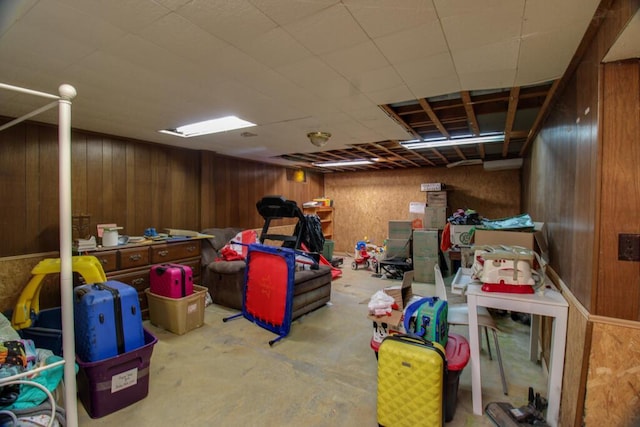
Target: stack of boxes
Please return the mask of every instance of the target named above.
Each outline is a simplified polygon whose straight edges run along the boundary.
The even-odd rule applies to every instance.
[[[423,183],[421,186],[421,191],[426,192],[426,204],[423,222],[423,227],[426,229],[443,229],[447,221],[448,216],[447,197],[447,192],[443,183]]]
[[[413,230],[413,260],[415,276],[416,281],[428,283],[435,283],[435,278],[434,267],[439,261],[440,231],[443,230],[448,218],[447,195],[444,183],[423,183],[421,186],[421,191],[426,192],[426,200],[422,222],[422,228]]]
[[[427,283],[435,283],[435,277],[434,266],[438,263],[439,257],[439,231],[436,229],[424,229],[420,230],[414,230],[413,235],[413,257],[414,277],[416,281]]]

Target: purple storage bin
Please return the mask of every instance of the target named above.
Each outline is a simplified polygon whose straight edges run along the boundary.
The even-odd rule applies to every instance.
[[[77,381],[78,394],[83,405],[91,418],[100,418],[130,405],[146,397],[148,393],[149,385],[150,360],[157,338],[144,328],[144,340],[145,344],[137,349],[109,358],[94,362],[84,362],[76,355],[76,361],[79,366]]]

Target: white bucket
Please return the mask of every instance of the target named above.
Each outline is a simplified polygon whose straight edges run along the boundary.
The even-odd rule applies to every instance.
[[[104,229],[103,231],[102,242],[103,247],[110,247],[117,246],[118,242],[119,234],[117,229]]]

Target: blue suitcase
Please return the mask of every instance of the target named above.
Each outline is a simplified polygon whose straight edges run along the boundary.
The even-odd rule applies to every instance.
[[[77,356],[84,362],[93,362],[116,356],[142,347],[145,343],[138,294],[135,288],[126,284],[116,281],[108,281],[104,283],[89,284],[76,287],[74,291],[75,341]]]

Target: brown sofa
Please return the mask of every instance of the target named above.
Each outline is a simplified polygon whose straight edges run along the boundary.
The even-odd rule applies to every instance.
[[[202,247],[202,285],[208,288],[214,303],[239,310],[242,310],[242,301],[244,290],[245,261],[216,261],[219,256],[219,252],[229,240],[242,230],[235,228],[211,228],[201,231],[205,234],[213,235],[214,238],[204,239]],[[316,270],[303,270],[295,272],[294,285],[294,292],[292,314],[292,320],[320,307],[330,301],[332,276],[330,267],[322,265]]]

